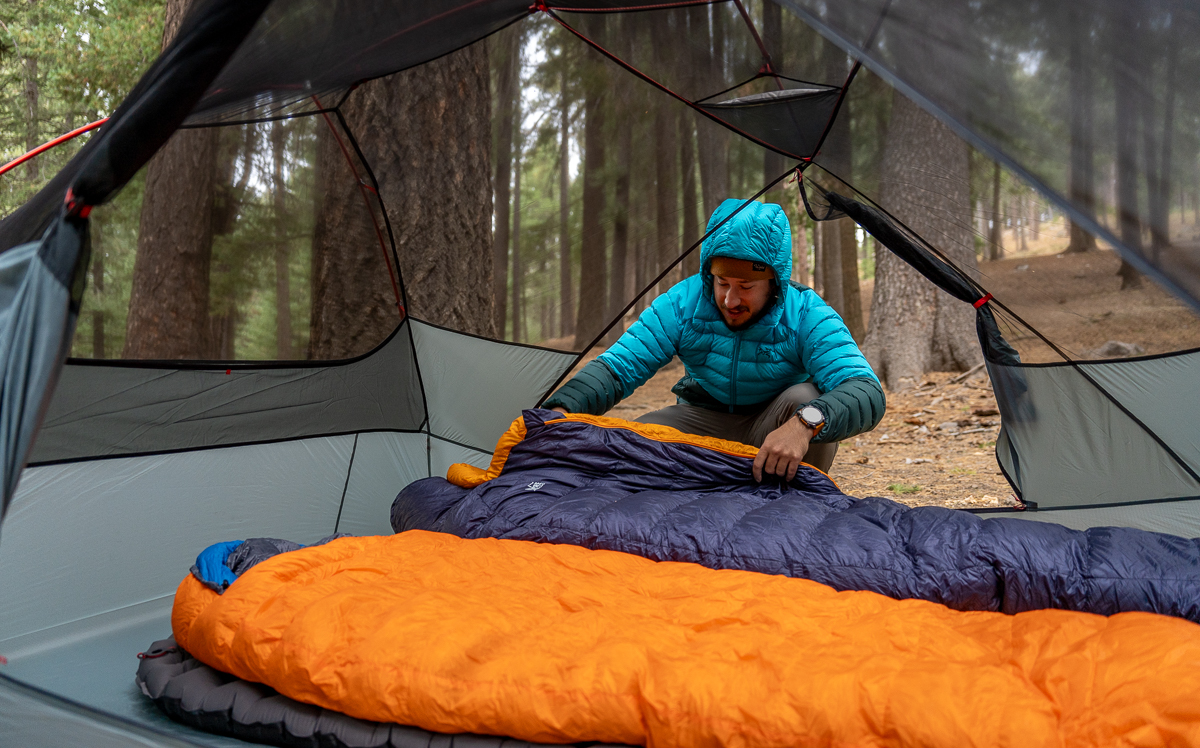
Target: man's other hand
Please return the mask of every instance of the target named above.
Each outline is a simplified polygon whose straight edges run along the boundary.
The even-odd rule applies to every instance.
[[[551,410],[565,415],[569,412],[564,408],[560,406],[552,407]]]
[[[756,481],[761,482],[764,473],[777,475],[789,481],[794,478],[803,459],[808,450],[810,442],[814,434],[813,430],[801,423],[797,417],[793,416],[779,428],[768,434],[753,463],[752,473]]]

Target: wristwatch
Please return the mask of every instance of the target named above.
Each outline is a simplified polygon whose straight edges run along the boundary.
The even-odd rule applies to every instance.
[[[797,416],[802,423],[818,433],[825,423],[825,417],[823,412],[815,405],[810,404],[802,407],[796,411]]]

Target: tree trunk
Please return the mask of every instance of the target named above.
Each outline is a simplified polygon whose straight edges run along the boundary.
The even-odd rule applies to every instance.
[[[1173,39],[1168,49],[1164,88],[1166,95],[1162,124],[1161,141],[1154,144],[1150,136],[1154,129],[1149,114],[1152,108],[1150,97],[1146,96],[1147,104],[1144,110],[1147,152],[1146,156],[1148,191],[1150,196],[1149,217],[1151,240],[1150,252],[1156,262],[1158,252],[1170,246],[1170,175],[1173,165],[1172,161],[1175,94],[1175,82],[1178,54],[1178,43]]]
[[[782,8],[773,0],[763,0],[762,31],[761,37],[774,70],[780,73],[783,62],[784,46],[782,40]],[[768,184],[777,177],[786,167],[785,157],[772,151],[764,151],[762,187]],[[782,191],[783,184],[774,187],[768,195]]]
[[[312,304],[308,358],[315,360],[344,359],[367,352],[388,335],[400,319],[396,301],[372,219],[355,175],[337,140],[348,136],[332,129],[322,122],[317,131],[317,151],[314,180],[314,226],[312,240]],[[360,115],[373,88],[391,84],[389,78],[364,84],[352,94],[344,109],[349,116]],[[367,148],[369,138],[365,137],[360,144]]]
[[[148,167],[141,213],[123,358],[200,359],[213,357],[209,331],[209,278],[213,231],[213,207],[218,135],[216,129],[178,130],[151,161]],[[162,48],[166,48],[177,32],[189,5],[189,0],[167,0]]]
[[[359,86],[342,109],[379,184],[379,192],[393,230],[411,313],[419,318],[465,332],[491,337],[495,334],[493,313],[490,157],[490,104],[486,45],[475,44],[427,64]],[[379,244],[361,193],[332,132],[323,131],[318,162],[318,210],[313,242],[314,278],[311,348],[314,358],[337,358],[364,352],[383,340],[401,320]]]
[[[606,95],[606,70],[603,63],[594,63],[589,59],[591,70],[587,70],[584,112],[583,196],[579,306],[574,345],[578,349],[590,344],[607,322],[606,311],[608,288],[606,269],[606,229],[603,220],[606,209]],[[585,32],[602,47],[606,42],[606,15],[597,14],[586,17]]]
[[[840,273],[842,278],[843,296],[843,309],[840,313],[854,340],[861,342],[865,335],[859,274],[857,239],[856,234],[857,226],[849,217],[836,221],[840,228],[839,242],[841,261]]]
[[[514,118],[514,103],[517,96],[519,72],[519,30],[516,26],[501,30],[495,37],[497,50],[500,58],[497,79],[497,125],[495,171],[495,232],[493,250],[494,325],[498,335],[503,336],[506,326],[507,265],[510,241],[510,185],[512,177],[512,153]]]
[[[895,93],[890,125],[885,144],[882,202],[894,214],[968,271],[975,265],[969,225],[968,156],[966,145],[941,123],[902,96]],[[974,334],[972,308],[939,291],[919,273],[891,253],[879,253],[869,327],[863,346],[863,353],[889,389],[899,391],[915,385],[930,370],[964,370],[982,359]]]
[[[798,198],[798,217],[796,229],[796,241],[794,245],[794,254],[792,280],[804,285],[809,285],[808,268],[807,214],[802,199]]]
[[[616,141],[617,149],[614,197],[615,205],[613,220],[613,239],[608,303],[606,317],[610,321],[620,313],[628,301],[626,286],[629,249],[629,232],[631,201],[631,184],[634,108],[623,96],[619,96],[616,105]],[[624,330],[623,324],[616,324],[610,332],[607,341],[610,345]],[[621,28],[622,37],[626,37],[631,29],[623,22]],[[623,50],[627,55],[629,47],[627,42]]]
[[[698,198],[696,180],[695,135],[692,128],[693,116],[688,112],[680,112],[679,121],[680,161],[682,181],[682,202],[683,216],[680,252],[687,251],[702,235],[697,217]],[[700,266],[700,252],[698,247],[683,261],[683,273],[685,277],[698,273]]]
[[[1090,52],[1090,26],[1077,10],[1078,6],[1072,3],[1068,5],[1069,27],[1066,31],[1070,38],[1069,44],[1070,136],[1070,199],[1076,208],[1093,218],[1095,213],[1094,138],[1093,115],[1094,103],[1094,61]],[[1094,236],[1070,221],[1070,238],[1066,253],[1089,251],[1096,248]]]
[[[1023,253],[1028,252],[1028,211],[1027,206],[1028,200],[1028,196],[1027,192],[1023,191],[1017,196],[1017,208],[1016,212],[1018,224],[1019,242],[1019,251]]]
[[[25,148],[26,152],[32,151],[40,145],[40,118],[38,72],[38,60],[35,56],[22,57],[22,64],[24,79],[24,90],[26,126]],[[32,158],[25,162],[25,168],[26,178],[31,182],[36,182],[40,176],[40,158]],[[29,4],[34,5],[33,0]]]
[[[104,223],[100,220],[99,216],[93,215],[90,224],[90,238],[92,249],[92,287],[97,298],[103,301],[105,288],[104,269],[104,244],[105,240],[104,231]],[[92,358],[97,359],[106,359],[105,318],[105,311],[101,308],[91,310],[93,329],[93,349]]]
[[[654,98],[655,188],[655,218],[657,251],[653,254],[657,261],[651,264],[651,278],[673,261],[678,256],[678,216],[679,195],[677,184],[677,160],[678,148],[676,139],[677,131],[673,104],[665,95]],[[660,20],[659,32],[661,38],[669,38],[670,28]],[[660,285],[658,292],[664,292],[672,285],[669,275]]]
[[[825,263],[824,258],[824,232],[822,228],[825,224],[824,222],[816,222],[813,226],[813,231],[814,243],[813,250],[814,254],[813,271],[813,284],[812,288],[823,298],[825,293],[824,270]]]
[[[277,346],[276,358],[280,360],[295,359],[295,353],[293,349],[290,298],[290,249],[288,235],[286,196],[286,185],[283,173],[287,132],[283,120],[277,120],[271,123],[271,140],[273,163],[272,180],[275,227],[276,324]]]
[[[1116,133],[1116,200],[1120,241],[1136,252],[1142,252],[1141,229],[1138,205],[1138,110],[1142,103],[1139,91],[1145,83],[1140,76],[1140,64],[1128,39],[1117,37],[1113,59],[1115,125]],[[1122,278],[1121,290],[1141,286],[1141,278],[1131,265],[1123,260],[1117,274]],[[1128,31],[1116,33],[1135,33],[1138,20],[1131,9],[1126,9],[1118,15],[1125,23],[1120,24]]]
[[[574,336],[575,308],[572,284],[571,261],[571,243],[569,233],[569,113],[570,101],[568,97],[567,78],[565,68],[560,71],[560,88],[561,92],[560,113],[559,189],[560,195],[559,215],[560,221],[560,309],[561,337]]]
[[[991,218],[986,259],[994,261],[1003,258],[1003,226],[1000,213],[1001,197],[1001,167],[997,161],[993,168]]]
[[[525,329],[525,312],[523,300],[524,267],[521,255],[521,189],[523,138],[520,132],[519,124],[521,120],[519,101],[516,107],[517,112],[518,131],[515,157],[513,161],[514,180],[513,199],[512,244],[511,250],[512,264],[512,342],[520,342],[526,338]],[[501,328],[497,328],[498,335]]]
[[[848,217],[822,224],[822,274],[825,301],[843,318],[854,339],[861,340],[864,336],[854,223]],[[850,121],[852,117],[848,99],[843,105],[824,145],[822,163],[838,176],[849,183],[853,183]],[[822,59],[825,77],[831,81],[842,81],[847,74],[847,58],[839,48],[826,41],[822,49]]]
[[[730,131],[704,117],[696,116],[697,133],[699,146],[699,164],[704,205],[704,225],[716,210],[722,201],[730,197],[729,170],[729,155]],[[697,64],[704,64],[710,81],[721,81],[725,79],[724,71],[720,69],[723,63],[725,54],[725,27],[726,17],[723,5],[718,3],[708,6],[711,12],[711,31],[710,42],[711,54],[707,59],[697,60]]]

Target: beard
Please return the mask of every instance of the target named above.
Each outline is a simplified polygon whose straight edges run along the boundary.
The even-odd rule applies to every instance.
[[[718,305],[722,318],[726,325],[730,330],[737,331],[745,328],[754,323],[760,315],[749,315],[750,310],[748,306],[742,305],[733,309],[728,309],[722,305]],[[735,322],[730,319],[734,315],[740,315],[741,322]]]

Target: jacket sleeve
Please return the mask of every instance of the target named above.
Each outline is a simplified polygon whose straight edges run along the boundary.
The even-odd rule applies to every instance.
[[[826,443],[839,441],[872,429],[881,421],[886,409],[885,395],[879,382],[875,378],[851,377],[812,402],[825,413],[826,423],[814,439],[814,443]]]
[[[623,392],[627,396],[644,384],[661,368],[667,364],[678,352],[682,327],[679,310],[680,298],[684,292],[680,283],[666,293],[659,295],[620,338],[596,359],[607,365],[619,382]]]
[[[561,407],[572,413],[585,413],[593,415],[603,415],[625,396],[618,380],[604,363],[597,359],[585,365],[577,374],[558,389],[542,404],[543,408]]]
[[[826,415],[826,425],[813,441],[820,443],[838,441],[874,428],[883,417],[886,406],[885,396],[877,378],[838,314],[811,290],[804,290],[805,306],[798,333],[802,366],[810,373],[817,388],[824,394],[814,402]]]

